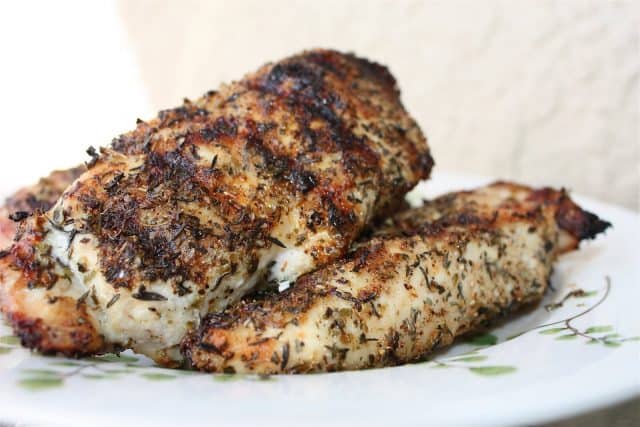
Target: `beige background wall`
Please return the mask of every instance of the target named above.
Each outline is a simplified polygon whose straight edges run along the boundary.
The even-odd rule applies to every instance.
[[[319,46],[352,51],[388,65],[399,80],[405,103],[427,133],[440,169],[518,179],[529,183],[562,185],[598,198],[637,208],[639,188],[639,131],[638,92],[640,63],[638,25],[634,20],[639,7],[633,2],[591,1],[251,1],[156,1],[120,2],[119,11],[132,42],[154,107],[162,108],[177,104],[184,96],[195,97],[222,81],[233,79],[267,61],[274,60],[303,49]]]

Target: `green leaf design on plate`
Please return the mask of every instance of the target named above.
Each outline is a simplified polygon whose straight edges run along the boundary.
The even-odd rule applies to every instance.
[[[138,362],[138,358],[130,356],[111,354],[106,355],[93,357],[89,359],[96,362],[114,362],[129,363],[133,363]]]
[[[552,328],[539,331],[539,334],[548,335],[552,334],[556,334],[562,331],[566,330],[566,328],[562,327],[558,327],[560,328]]]
[[[118,377],[115,375],[95,374],[83,374],[82,377],[86,379],[97,380],[108,379],[112,379]]]
[[[624,341],[640,341],[640,336],[635,336],[631,337],[624,339]]]
[[[214,375],[213,376],[213,380],[219,382],[227,382],[240,380],[244,378],[244,375],[236,374],[216,374]]]
[[[585,333],[589,334],[594,333],[604,333],[609,332],[613,330],[613,327],[609,325],[604,325],[602,326],[593,326],[586,329]]]
[[[131,373],[135,371],[132,369],[102,369],[102,371],[106,374],[114,375]]]
[[[31,374],[41,376],[52,376],[57,377],[63,374],[62,372],[54,371],[56,370],[46,369],[22,369],[21,373],[27,374]]]
[[[486,366],[470,367],[469,370],[474,373],[479,375],[490,376],[495,376],[509,374],[515,372],[517,369],[513,366],[505,366],[497,365],[495,366]]]
[[[622,343],[617,341],[603,341],[603,343],[605,346],[612,347],[618,347],[622,345]]]
[[[19,338],[15,336],[8,335],[6,336],[1,336],[0,339],[0,344],[13,345],[18,345],[20,344],[20,340]]]
[[[70,367],[74,367],[85,366],[85,363],[80,362],[76,361],[67,360],[64,360],[60,361],[54,361],[49,363],[50,365],[55,366]]]
[[[577,335],[572,333],[571,334],[567,334],[559,336],[554,339],[558,340],[571,340],[577,338]]]
[[[479,362],[487,360],[488,357],[484,355],[478,355],[474,356],[471,356],[461,357],[454,359],[450,360],[453,362]]]
[[[0,347],[0,355],[6,354],[10,353],[13,349],[8,347]]]
[[[178,378],[174,375],[167,374],[163,373],[154,373],[151,372],[147,373],[142,373],[141,376],[149,380],[155,381],[159,381],[172,380]]]
[[[597,295],[598,291],[588,291],[580,294],[575,295],[576,298],[584,298],[591,297]]]
[[[59,387],[63,385],[63,379],[58,377],[50,377],[46,376],[44,377],[40,377],[28,378],[18,381],[18,385],[23,388],[34,391],[38,390],[42,390],[54,388]]]
[[[612,333],[614,334],[608,334],[602,337],[602,339],[607,340],[609,340],[613,338],[617,338],[621,337],[621,335],[617,333]]]
[[[439,369],[444,368],[451,368],[451,366],[441,363],[437,363],[433,365],[432,364],[431,368]]]
[[[470,344],[482,346],[489,346],[494,345],[498,342],[498,338],[494,335],[490,334],[485,334],[483,335],[479,335],[472,338],[469,342]]]
[[[600,343],[600,341],[596,339],[591,339],[587,341],[586,344],[596,344]]]
[[[200,375],[203,373],[196,371],[192,371],[181,369],[177,369],[173,372],[177,375],[184,376],[189,376]]]
[[[153,366],[148,366],[140,365],[133,363],[126,363],[125,365],[127,368],[131,368],[139,370],[141,370],[153,368]]]

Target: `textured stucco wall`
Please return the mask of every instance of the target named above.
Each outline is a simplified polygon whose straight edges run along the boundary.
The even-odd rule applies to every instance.
[[[602,1],[367,1],[190,1],[174,2],[158,0],[145,2],[120,2],[120,12],[135,47],[154,107],[175,105],[183,96],[193,97],[225,80],[236,78],[263,63],[303,49],[318,46],[350,50],[389,65],[399,81],[405,103],[424,128],[433,147],[438,168],[517,179],[534,184],[562,185],[601,199],[637,208],[639,188],[639,130],[638,93],[640,61],[638,41],[637,3]]]

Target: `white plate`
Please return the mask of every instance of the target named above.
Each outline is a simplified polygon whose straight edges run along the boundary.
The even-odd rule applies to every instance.
[[[301,376],[255,377],[188,373],[157,368],[143,358],[127,353],[114,361],[72,360],[34,355],[18,347],[5,326],[0,331],[0,421],[70,426],[129,425],[161,427],[166,426],[244,425],[281,427],[303,425],[393,426],[423,424],[472,424],[503,425],[544,422],[606,406],[640,395],[640,328],[639,313],[640,291],[638,245],[640,241],[640,218],[636,213],[577,196],[581,204],[614,224],[614,228],[594,241],[585,243],[580,251],[563,257],[556,267],[552,282],[555,292],[550,292],[541,305],[494,329],[474,342],[461,342],[424,363],[380,370]],[[437,175],[433,180],[413,193],[413,197],[431,196],[440,192],[483,184],[487,180],[466,178],[458,175]],[[549,311],[544,307],[579,289],[585,290],[586,296],[568,298],[561,308]],[[568,325],[586,336],[576,335],[567,328],[566,319],[571,319]]]

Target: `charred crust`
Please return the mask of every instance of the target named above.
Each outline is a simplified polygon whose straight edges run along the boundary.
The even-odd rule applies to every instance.
[[[324,202],[325,208],[326,206],[328,223],[337,230],[343,229],[347,226],[355,222],[355,215],[353,211],[349,210],[341,209],[334,201],[333,195],[329,195],[323,198]]]
[[[246,139],[246,148],[261,157],[262,163],[258,166],[259,172],[276,179],[290,184],[295,191],[305,194],[314,189],[317,184],[317,179],[312,172],[305,170],[302,162],[296,157],[280,154],[270,147],[264,141],[264,132],[272,127],[260,123],[256,123],[252,120],[247,120],[246,125],[246,133],[243,135]]]
[[[214,120],[212,124],[206,126],[199,131],[200,134],[204,140],[209,142],[217,140],[223,137],[227,137],[232,138],[236,136],[238,131],[238,124],[235,118],[219,117]]]
[[[92,168],[96,163],[99,160],[100,156],[96,149],[92,146],[90,146],[86,151],[86,152],[91,158],[91,160],[86,164],[87,168]]]
[[[209,115],[209,111],[189,102],[185,102],[182,106],[170,109],[159,111],[158,117],[161,127],[171,127],[179,123],[186,121],[201,121]]]
[[[10,214],[9,214],[8,218],[13,221],[16,222],[20,222],[30,216],[30,213],[26,211],[17,211]]]
[[[568,232],[578,240],[593,239],[599,234],[603,232],[613,225],[610,222],[603,220],[596,215],[588,211],[582,209],[570,200],[567,196],[563,195],[556,213],[555,218],[560,228]]]
[[[67,357],[82,357],[106,351],[103,340],[97,333],[87,318],[86,312],[83,308],[77,312],[77,319],[67,319],[65,325],[52,325],[39,318],[30,318],[21,313],[8,313],[7,319],[13,327],[15,333],[20,339],[22,345],[28,348],[34,349],[44,354],[61,354]]]
[[[313,173],[306,171],[302,169],[294,168],[287,178],[296,189],[303,194],[305,194],[315,188],[317,184],[317,179]]]

